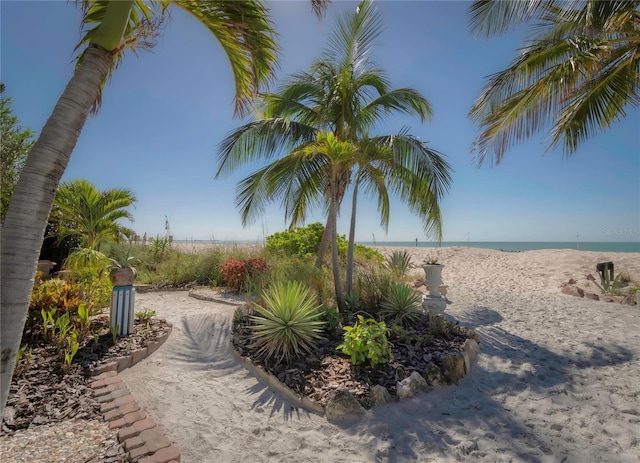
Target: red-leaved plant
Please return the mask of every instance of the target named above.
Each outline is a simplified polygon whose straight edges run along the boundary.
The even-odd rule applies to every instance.
[[[221,266],[222,275],[225,285],[232,290],[238,293],[244,289],[247,277],[256,275],[267,270],[267,262],[262,258],[253,258],[242,261],[229,257]]]

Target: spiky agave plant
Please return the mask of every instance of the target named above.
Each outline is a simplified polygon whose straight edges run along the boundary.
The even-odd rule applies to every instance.
[[[307,287],[296,281],[289,281],[285,283],[279,282],[263,291],[263,298],[264,306],[256,306],[255,310],[257,314],[251,317],[255,324],[253,328],[259,355],[263,355],[268,359],[275,355],[278,362],[282,360],[289,361],[292,356],[298,356],[303,351],[309,351],[314,348],[324,323],[319,320],[320,312],[320,306],[313,300]]]
[[[411,267],[411,257],[409,253],[405,250],[401,251],[397,250],[387,257],[386,262],[387,266],[390,271],[396,275],[401,278],[405,278],[408,272]]]
[[[405,325],[409,325],[417,320],[422,314],[420,303],[422,294],[405,284],[399,283],[391,286],[384,300],[381,304],[381,309],[380,314],[387,320]]]

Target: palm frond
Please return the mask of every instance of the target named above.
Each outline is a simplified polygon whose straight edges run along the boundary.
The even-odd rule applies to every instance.
[[[235,115],[243,115],[248,108],[251,101],[272,78],[277,62],[278,46],[276,40],[276,34],[268,15],[268,8],[260,2],[255,0],[242,2],[183,0],[177,0],[175,4],[195,17],[216,37],[228,57],[234,78],[236,91],[235,96]]]

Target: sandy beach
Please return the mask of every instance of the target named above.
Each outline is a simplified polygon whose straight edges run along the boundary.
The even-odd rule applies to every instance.
[[[627,271],[637,279],[640,275],[640,253],[602,253],[568,250],[531,251],[514,253],[472,248],[407,248],[417,265],[434,253],[445,267],[443,275],[451,303],[446,313],[479,332],[481,349],[472,373],[455,386],[451,386],[370,411],[358,421],[336,423],[294,407],[233,360],[228,348],[233,306],[193,299],[185,292],[142,293],[137,296],[136,309],[151,308],[175,324],[169,340],[152,356],[120,374],[146,413],[159,423],[182,450],[182,462],[402,462],[406,461],[533,462],[640,462],[640,308],[563,295],[558,286],[571,277],[583,283],[585,273],[594,273],[597,261],[614,261],[617,271]],[[378,248],[383,254],[399,248]],[[418,278],[423,270],[415,269]]]

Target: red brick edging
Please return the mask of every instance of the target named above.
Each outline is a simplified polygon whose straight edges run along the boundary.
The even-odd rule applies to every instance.
[[[168,323],[169,331],[143,349],[132,351],[129,355],[95,369],[90,374],[94,375],[88,379],[95,398],[101,405],[101,412],[105,421],[109,423],[109,428],[117,430],[119,442],[123,444],[129,462],[146,463],[179,463],[181,456],[180,449],[171,442],[160,427],[142,411],[131,393],[118,375],[119,372],[137,363],[154,352],[165,342],[172,330],[172,325]]]

